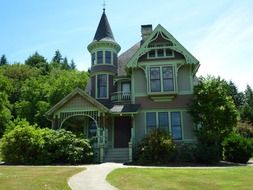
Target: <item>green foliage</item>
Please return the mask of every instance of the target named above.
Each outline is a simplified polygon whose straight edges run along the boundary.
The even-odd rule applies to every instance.
[[[242,163],[247,163],[253,154],[253,139],[251,138],[246,138],[237,133],[233,132],[224,140],[223,144],[224,152],[224,159],[228,161]]]
[[[2,55],[0,59],[0,66],[2,66],[8,64],[8,63],[7,59],[5,55]]]
[[[210,77],[205,78],[201,78],[198,85],[194,87],[194,96],[190,110],[194,122],[200,126],[196,129],[196,133],[198,142],[198,151],[203,154],[204,158],[199,158],[200,161],[206,162],[213,162],[217,161],[221,156],[222,151],[221,144],[224,139],[233,129],[236,125],[238,116],[238,112],[236,108],[233,100],[230,95],[228,85],[225,81],[218,78]],[[210,160],[208,161],[208,157]]]
[[[236,125],[236,129],[238,133],[246,138],[253,138],[253,125],[247,122],[238,122],[237,127]]]
[[[180,144],[176,144],[176,152],[177,150],[176,157],[176,161],[183,162],[196,162],[196,158],[195,154],[197,146],[196,147],[196,143],[178,143]]]
[[[175,145],[172,140],[171,136],[164,130],[160,129],[155,129],[149,133],[140,143],[137,148],[135,155],[135,157],[136,161],[142,164],[156,164],[154,163],[163,164],[168,163],[168,162],[173,160],[175,156]]]
[[[228,86],[228,93],[232,98],[234,102],[235,106],[236,104],[237,109],[241,109],[240,108],[244,103],[244,94],[241,92],[239,92],[235,84],[231,81],[229,81]]]
[[[93,154],[92,149],[88,141],[77,137],[72,133],[68,131],[63,130],[55,131],[47,128],[43,129],[38,128],[35,126],[31,126],[27,121],[21,120],[14,129],[7,133],[3,136],[1,146],[1,150],[3,158],[6,163],[15,164],[40,164],[63,163],[69,163],[73,164],[86,163],[90,163],[93,158]]]
[[[253,91],[249,85],[247,85],[245,92],[245,102],[241,109],[241,117],[242,121],[249,122],[253,125]]]
[[[7,96],[5,92],[0,92],[0,138],[1,138],[7,126],[10,121],[10,120],[12,117],[10,109],[11,106],[8,100]]]

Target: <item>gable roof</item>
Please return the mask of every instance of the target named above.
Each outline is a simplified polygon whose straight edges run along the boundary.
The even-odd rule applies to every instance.
[[[196,65],[196,69],[197,69],[199,65],[199,61],[185,48],[164,28],[159,24],[153,31],[141,46],[136,52],[126,65],[126,67],[127,69],[137,67],[138,61],[139,58],[150,50],[148,46],[151,41],[152,43],[152,39],[156,37],[156,36],[160,34],[164,38],[172,42],[172,46],[168,47],[175,51],[181,53],[185,58],[187,64],[191,64]]]
[[[140,48],[141,44],[141,42],[139,42],[137,43],[123,53],[118,57],[118,75],[120,76],[124,75],[123,76],[127,75],[126,70],[125,71],[126,66],[129,61],[138,50]]]
[[[103,14],[102,15],[98,26],[93,40],[96,41],[101,41],[99,40],[108,41],[115,41],[114,38],[111,28],[106,15],[105,12],[105,10],[103,10]]]
[[[46,113],[47,116],[50,116],[59,109],[72,98],[77,94],[81,96],[95,107],[104,112],[109,112],[109,109],[107,108],[102,104],[90,96],[84,91],[79,88],[75,88],[71,93],[66,96],[61,100],[54,106],[48,111]]]

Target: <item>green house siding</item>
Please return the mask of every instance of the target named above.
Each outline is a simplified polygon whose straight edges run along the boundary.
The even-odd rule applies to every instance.
[[[182,112],[183,118],[183,123],[184,139],[185,141],[190,140],[194,140],[195,138],[194,129],[194,125],[191,117],[189,113],[187,112]]]
[[[147,85],[145,74],[143,70],[142,69],[138,69],[133,71],[134,79],[135,85],[134,83],[134,88],[135,96],[143,96],[147,95]]]
[[[188,94],[192,93],[192,89],[191,85],[192,85],[191,83],[193,75],[192,77],[190,71],[190,66],[188,65],[184,65],[180,67],[178,71],[177,81],[178,85],[178,90],[179,94],[183,93],[187,93]]]
[[[145,122],[145,112],[141,111],[137,114],[136,113],[135,120],[135,143],[137,143],[141,141],[144,137],[146,132],[145,129],[146,131]]]

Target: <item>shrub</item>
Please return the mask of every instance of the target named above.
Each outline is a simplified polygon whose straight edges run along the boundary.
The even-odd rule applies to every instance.
[[[12,164],[40,164],[63,163],[70,163],[72,164],[87,163],[91,162],[93,158],[93,154],[92,149],[88,141],[84,139],[78,138],[72,133],[68,131],[62,130],[57,131],[45,128],[45,129],[36,128],[36,126],[30,126],[28,122],[21,121],[13,130],[3,136],[1,147],[3,159],[6,162]]]
[[[38,164],[43,163],[43,159],[41,155],[43,151],[44,139],[43,139],[39,130],[36,130],[35,126],[30,126],[28,122],[22,121],[15,129],[4,135],[2,141],[1,146],[2,156],[4,161],[15,164]]]
[[[176,161],[183,162],[196,162],[196,157],[195,153],[196,149],[196,143],[181,143],[176,145]]]
[[[251,158],[253,151],[253,139],[250,139],[246,138],[239,134],[234,132],[233,132],[224,140],[223,145],[224,155],[224,159],[228,161],[240,163],[247,163],[250,158]]]
[[[213,164],[219,162],[222,158],[222,150],[219,138],[216,134],[215,132],[207,130],[203,127],[202,127],[196,131],[196,134],[198,141],[196,146],[195,155],[197,162],[198,162],[206,164]]]
[[[175,145],[172,140],[170,135],[164,130],[159,129],[155,129],[149,133],[140,143],[137,147],[137,149],[135,153],[135,157],[136,161],[142,164],[162,164],[167,163],[175,158]]]

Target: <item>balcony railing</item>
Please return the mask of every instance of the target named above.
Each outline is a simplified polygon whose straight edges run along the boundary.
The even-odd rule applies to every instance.
[[[118,91],[120,92],[115,92],[111,94],[111,101],[114,102],[131,102],[131,92],[126,92]]]

